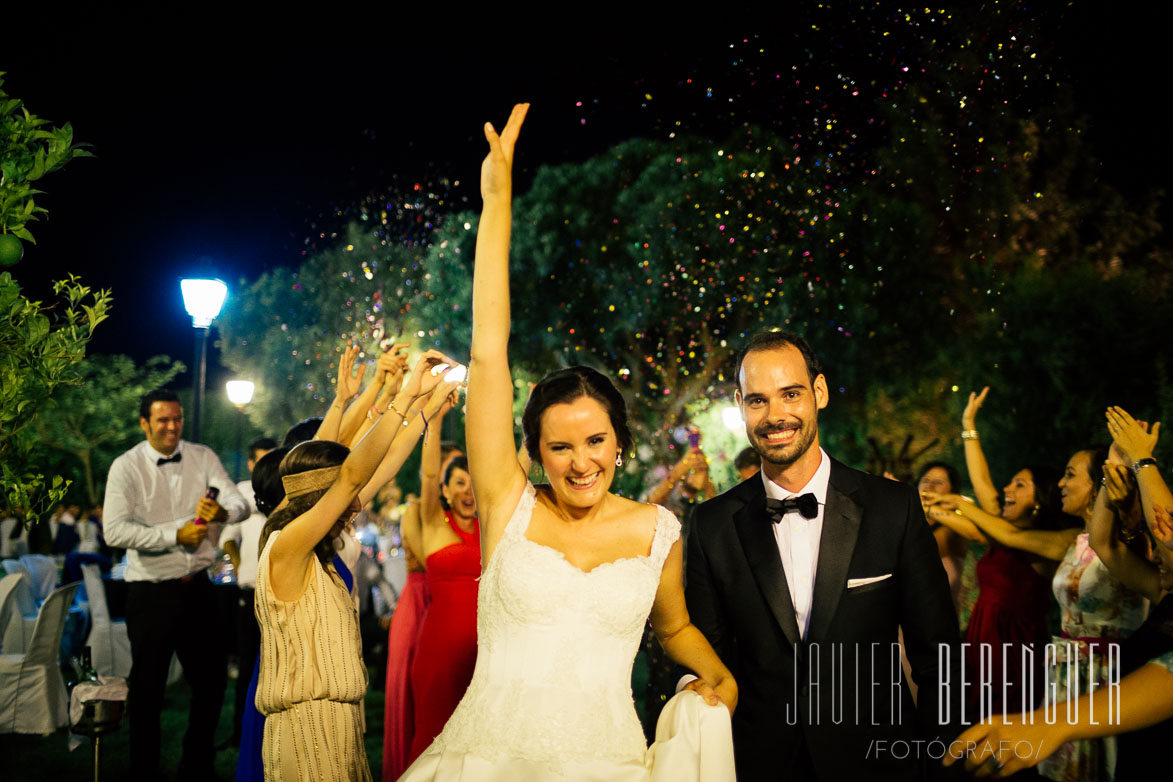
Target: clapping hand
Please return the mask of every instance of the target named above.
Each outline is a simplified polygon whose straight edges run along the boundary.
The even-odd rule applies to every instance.
[[[403,353],[408,347],[406,342],[395,342],[385,353],[379,356],[379,360],[375,364],[374,381],[385,387],[390,386],[395,382],[401,381],[407,368],[407,356]],[[394,390],[399,390],[397,385]]]
[[[980,393],[972,392],[969,395],[968,401],[962,415],[962,426],[964,430],[971,430],[975,429],[976,414],[984,402],[989,391],[989,387],[985,386]]]
[[[1147,422],[1137,421],[1119,406],[1108,407],[1106,414],[1108,430],[1112,437],[1114,446],[1118,448],[1124,458],[1126,466],[1130,466],[1140,459],[1151,458],[1159,435],[1159,422],[1152,424],[1151,431]]]
[[[1157,503],[1153,505],[1154,514],[1151,527],[1151,531],[1155,539],[1167,549],[1173,550],[1173,508],[1166,508]]]
[[[487,200],[491,197],[504,198],[511,198],[512,178],[511,172],[514,148],[529,107],[528,103],[515,104],[503,132],[499,136],[491,123],[486,123],[484,130],[490,149],[482,165],[481,182],[482,197]]]
[[[402,352],[409,346],[405,343],[395,343],[392,347],[381,355],[377,361],[375,382],[382,386],[384,391],[397,391],[407,367],[407,358]]]
[[[1120,514],[1126,509],[1136,485],[1130,470],[1126,466],[1108,461],[1104,465],[1103,485],[1106,492],[1106,502]]]
[[[352,375],[354,363],[360,351],[360,347],[356,344],[345,349],[339,361],[339,369],[337,378],[336,397],[345,399],[355,396],[359,391],[366,368],[365,364],[360,365],[357,376]]]

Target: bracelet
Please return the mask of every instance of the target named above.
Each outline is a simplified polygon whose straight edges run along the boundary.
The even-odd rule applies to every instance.
[[[378,413],[380,416],[384,414],[384,411],[379,409],[376,405],[372,404],[367,412],[367,418],[372,421],[376,420],[375,419],[374,413]]]
[[[979,432],[975,429],[970,429],[968,430],[963,430],[961,433],[961,438],[964,440],[979,441]]]
[[[398,415],[401,419],[401,425],[405,427],[409,425],[409,423],[403,413],[398,410],[395,406],[392,399],[388,404],[388,409]]]
[[[1134,476],[1138,476],[1140,470],[1146,467],[1151,466],[1156,467],[1157,463],[1155,459],[1151,457],[1147,457],[1135,461],[1132,465],[1132,471]]]

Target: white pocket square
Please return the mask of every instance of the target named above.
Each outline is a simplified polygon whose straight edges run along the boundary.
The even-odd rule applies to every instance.
[[[867,585],[883,581],[892,577],[891,573],[880,575],[881,576],[862,578],[848,579],[847,588],[850,589]]]

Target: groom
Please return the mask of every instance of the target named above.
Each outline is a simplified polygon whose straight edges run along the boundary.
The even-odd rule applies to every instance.
[[[906,485],[860,472],[831,459],[819,446],[817,412],[828,405],[828,386],[816,358],[802,337],[781,331],[754,335],[738,360],[736,399],[744,417],[748,439],[761,458],[763,471],[696,509],[689,544],[686,597],[690,616],[735,675],[740,693],[732,728],[739,781],[763,780],[911,780],[940,774],[940,759],[959,730],[960,674],[958,622],[943,568],[916,494]],[[897,629],[901,629],[919,696],[915,707],[901,669]]]

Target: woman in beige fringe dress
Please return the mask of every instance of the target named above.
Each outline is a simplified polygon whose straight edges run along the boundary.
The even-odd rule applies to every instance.
[[[384,481],[393,476],[414,447],[420,427],[411,409],[436,389],[420,410],[424,421],[432,416],[456,385],[444,382],[432,370],[451,361],[431,350],[423,356],[386,411],[352,451],[341,444],[319,439],[296,445],[282,461],[281,474],[287,497],[270,517],[263,532],[256,590],[256,611],[262,638],[256,705],[266,716],[262,754],[266,782],[282,780],[368,780],[372,779],[363,741],[363,701],[368,674],[362,661],[357,612],[353,599],[333,566],[333,541],[360,507],[358,496],[375,474]]]

